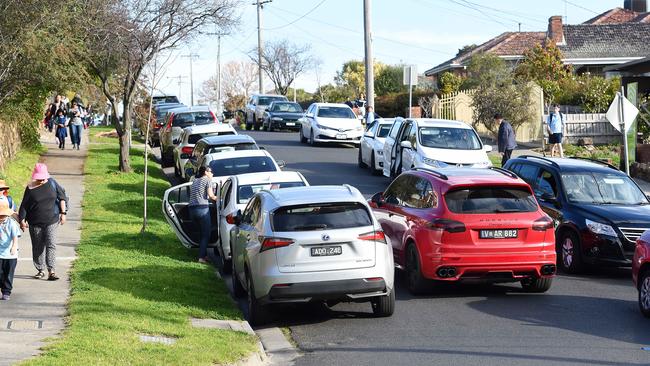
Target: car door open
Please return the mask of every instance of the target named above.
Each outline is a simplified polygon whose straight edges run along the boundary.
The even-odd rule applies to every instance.
[[[199,239],[199,229],[198,224],[191,219],[188,206],[189,202],[191,183],[185,183],[165,190],[162,206],[164,216],[183,246],[189,248],[198,247]],[[210,211],[212,227],[208,247],[215,247],[218,240],[217,212],[215,203],[210,203]]]

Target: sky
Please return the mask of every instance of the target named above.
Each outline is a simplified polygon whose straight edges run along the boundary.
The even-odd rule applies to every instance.
[[[556,15],[564,16],[567,24],[579,24],[606,10],[623,6],[623,0],[489,0],[372,0],[371,16],[374,60],[387,64],[415,64],[419,74],[453,57],[466,44],[480,44],[504,32],[513,31],[546,31],[549,17]],[[336,73],[345,61],[364,59],[363,14],[363,0],[274,0],[264,6],[262,27],[264,40],[286,39],[298,45],[309,45],[312,55],[321,61],[321,66],[303,74],[295,81],[295,86],[313,92],[317,87],[319,78],[322,85],[332,82]],[[193,82],[195,104],[202,83],[217,72],[217,36],[205,35],[173,52],[166,60],[158,84],[158,93],[177,95],[186,104],[190,104],[190,58],[182,56],[192,53],[197,55],[193,60]],[[240,22],[221,42],[221,57],[222,65],[230,61],[249,60],[247,53],[257,46],[257,27],[256,8],[251,1],[242,1],[239,12]],[[272,89],[272,83],[265,76],[265,88]],[[178,84],[179,74],[183,84]]]

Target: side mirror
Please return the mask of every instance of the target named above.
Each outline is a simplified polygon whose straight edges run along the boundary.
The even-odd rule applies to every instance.
[[[493,151],[493,147],[490,145],[484,145],[483,150],[486,152],[491,152]]]
[[[371,203],[375,205],[377,207],[381,207],[383,203],[383,192],[378,192],[371,197]]]
[[[306,112],[305,117],[309,118],[313,118],[314,116],[314,114],[312,113],[307,113]]]
[[[403,148],[412,149],[413,147],[410,141],[406,140],[408,141],[404,141],[400,142],[400,146]]]
[[[286,166],[286,162],[283,160],[278,160],[276,161],[277,165],[281,168],[284,168]]]
[[[374,136],[372,132],[368,132],[364,134],[364,137],[371,139],[374,139]]]
[[[541,198],[541,200],[549,203],[554,205],[555,207],[559,208],[560,206],[559,200],[554,196],[551,194],[547,193],[543,193],[540,198]]]

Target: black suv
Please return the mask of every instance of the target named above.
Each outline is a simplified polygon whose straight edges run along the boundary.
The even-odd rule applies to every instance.
[[[531,186],[542,208],[556,222],[556,242],[558,257],[558,266],[568,273],[578,273],[585,264],[594,264],[614,266],[630,266],[634,252],[636,239],[646,230],[650,229],[650,202],[644,193],[632,179],[612,165],[595,160],[578,158],[550,158],[531,156],[521,156],[507,161],[505,168],[516,173]]]

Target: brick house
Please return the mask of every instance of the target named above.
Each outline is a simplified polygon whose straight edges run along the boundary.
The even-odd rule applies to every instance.
[[[513,67],[524,58],[524,52],[538,44],[554,42],[563,53],[565,64],[572,65],[578,74],[589,73],[597,75],[605,75],[604,68],[637,60],[650,55],[650,14],[647,10],[645,1],[625,0],[624,7],[609,10],[581,24],[575,25],[564,25],[561,16],[550,17],[546,32],[506,32],[466,52],[460,54],[426,71],[424,75],[436,83],[443,72],[451,72],[464,76],[468,64],[474,54],[484,52],[494,54],[503,59]]]

